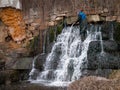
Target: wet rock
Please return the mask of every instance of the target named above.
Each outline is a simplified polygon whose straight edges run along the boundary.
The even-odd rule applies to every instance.
[[[109,22],[105,22],[105,23],[102,27],[101,32],[102,30],[102,39],[105,40],[114,40],[115,26],[115,22],[111,21],[107,21]]]
[[[118,44],[118,51],[120,51],[120,44]]]
[[[104,41],[103,39],[103,48],[105,52],[113,51],[117,51],[118,50],[118,46],[116,42],[114,41],[110,41],[112,40]],[[95,53],[93,54],[101,52],[101,46],[102,48],[101,43],[101,41],[93,41],[91,42],[90,43],[88,53],[88,54],[91,53]]]
[[[14,70],[3,70],[5,71],[0,71],[0,84],[6,84],[7,85],[15,82],[19,82],[19,77],[20,73],[19,75],[18,71]]]
[[[98,66],[99,68],[110,69],[119,69],[120,67],[120,57],[116,55],[105,53],[103,54],[99,54],[97,57],[98,63],[99,61]]]
[[[117,43],[113,41],[103,41],[103,47],[104,51],[105,52],[101,53],[101,45],[99,41],[94,41],[90,43],[88,51],[88,57],[87,55],[88,59],[88,68],[91,69],[96,69],[100,68],[105,69],[116,69],[120,68],[119,63],[120,65],[119,53],[115,52],[117,51]]]
[[[54,43],[50,43],[46,48],[46,53],[43,53],[39,54],[36,56],[34,58],[35,62],[34,60],[35,68],[41,71],[43,70],[43,65],[45,64],[46,58],[51,51],[52,47]]]
[[[29,76],[30,70],[22,69],[18,70],[15,71],[17,71],[19,75],[18,74],[19,80],[19,82],[28,80],[29,78]]]
[[[0,61],[0,70],[4,70],[5,68],[5,61],[1,60]]]
[[[82,77],[89,76],[97,76],[104,77],[108,78],[109,76],[112,71],[112,69],[102,69],[98,68],[98,69],[93,70],[87,69],[89,70],[85,70],[82,72],[82,74],[83,72]]]
[[[88,67],[90,68],[91,66],[91,70],[93,68],[97,68],[98,63],[97,56],[96,55],[101,52],[101,48],[100,43],[99,41],[94,41],[90,43],[89,46],[87,58],[88,60]],[[94,63],[94,64],[93,65],[93,63]]]
[[[50,53],[54,44],[54,41],[53,43],[49,43],[49,44],[46,48],[46,53]]]
[[[112,40],[107,40],[109,41],[103,41],[103,45],[104,49],[106,52],[113,51],[117,51],[118,50],[118,46],[116,42]]]
[[[39,75],[40,72],[39,69],[35,69],[35,68],[31,70],[29,74],[29,79],[32,80],[30,79],[35,80],[36,80]]]
[[[35,60],[35,68],[41,71],[42,69],[43,71],[43,66],[45,63],[46,59],[48,55],[51,51],[52,47],[54,43],[50,43],[46,48],[46,53],[44,53],[40,54],[35,57],[36,59]],[[60,53],[60,49],[58,48],[57,47],[55,51],[56,53],[56,54],[53,58],[52,67],[55,68],[56,68],[56,67],[58,63],[56,62],[60,60],[57,59],[59,59],[61,54]],[[37,57],[38,58],[36,58],[36,57]]]
[[[6,80],[6,76],[4,72],[2,71],[0,71],[0,85],[3,84],[5,84]]]
[[[41,71],[43,70],[43,66],[46,60],[47,54],[42,54],[38,55],[38,56],[34,62],[35,62],[34,65],[35,63],[35,68]]]
[[[0,86],[0,90],[67,90],[67,88],[65,87],[58,87],[50,86],[46,86],[42,84],[32,84],[24,82],[20,83],[18,83],[10,85],[2,86],[4,85]]]

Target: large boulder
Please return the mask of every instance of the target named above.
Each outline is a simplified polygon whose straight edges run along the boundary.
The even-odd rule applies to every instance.
[[[90,77],[85,77],[72,83],[69,85],[67,90],[119,90],[120,88],[120,80],[112,80],[101,77],[89,76]]]
[[[120,61],[119,52],[117,52],[117,43],[114,41],[103,41],[103,47],[104,51],[102,54],[101,46],[102,48],[101,43],[100,41],[94,41],[92,42],[91,42],[89,46],[87,58],[88,60],[88,69],[100,69],[98,68],[107,69],[116,69],[120,68]]]
[[[40,54],[34,58],[34,60],[35,68],[41,70],[39,71],[43,70],[43,66],[46,60],[47,54]]]

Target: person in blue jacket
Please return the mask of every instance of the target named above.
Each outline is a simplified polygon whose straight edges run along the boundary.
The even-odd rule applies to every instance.
[[[78,14],[78,18],[76,22],[76,23],[79,22],[79,25],[84,24],[85,24],[86,20],[86,15],[83,11],[82,9]]]
[[[75,23],[75,24],[79,22],[80,32],[81,36],[85,38],[86,37],[86,33],[87,23],[87,17],[85,13],[84,13],[82,9],[78,14],[78,18],[76,22]]]

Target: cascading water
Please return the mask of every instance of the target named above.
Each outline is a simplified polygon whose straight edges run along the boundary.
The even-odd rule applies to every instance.
[[[33,78],[31,77],[35,74],[33,73],[37,71],[37,69],[35,67],[35,61],[38,57],[40,55],[37,55],[34,59],[33,61],[31,73],[30,71],[29,76],[30,76],[29,78],[30,82]]]
[[[58,36],[56,41],[55,44],[54,44],[51,52],[46,59],[46,61],[44,65],[44,71],[40,72],[39,75],[36,80],[31,80],[31,82],[36,83],[43,82],[47,82],[47,85],[52,85],[61,86],[65,85],[71,82],[72,81],[77,80],[82,76],[82,72],[84,68],[87,68],[87,53],[89,45],[90,42],[102,39],[101,36],[101,31],[100,33],[101,26],[97,25],[96,26],[92,25],[90,25],[90,27],[86,29],[87,33],[87,35],[84,41],[81,40],[81,35],[80,31],[78,27],[72,27],[74,26],[68,27],[63,29],[61,34],[59,35]],[[48,83],[49,81],[49,84]]]
[[[111,27],[110,38],[110,40],[114,40],[113,37],[114,26],[112,22]]]
[[[46,48],[46,35],[47,31],[44,32],[44,36],[43,47],[43,53],[45,53],[45,48],[46,50],[45,46]]]
[[[100,26],[98,30],[99,30],[100,39],[101,47],[101,53],[102,55],[106,52],[104,52],[103,44],[102,35],[101,28]]]

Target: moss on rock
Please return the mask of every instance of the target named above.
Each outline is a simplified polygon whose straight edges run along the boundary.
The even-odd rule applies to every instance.
[[[55,35],[54,31],[54,27],[51,27],[50,30],[49,34],[49,38],[50,42],[53,42],[55,37],[54,33]]]
[[[62,26],[58,26],[57,29],[57,35],[61,33],[63,28]]]
[[[38,50],[39,46],[39,36],[35,36],[34,39],[32,39],[28,45],[27,46],[27,47],[30,51],[30,55],[36,55],[39,51],[38,52],[39,48]]]

